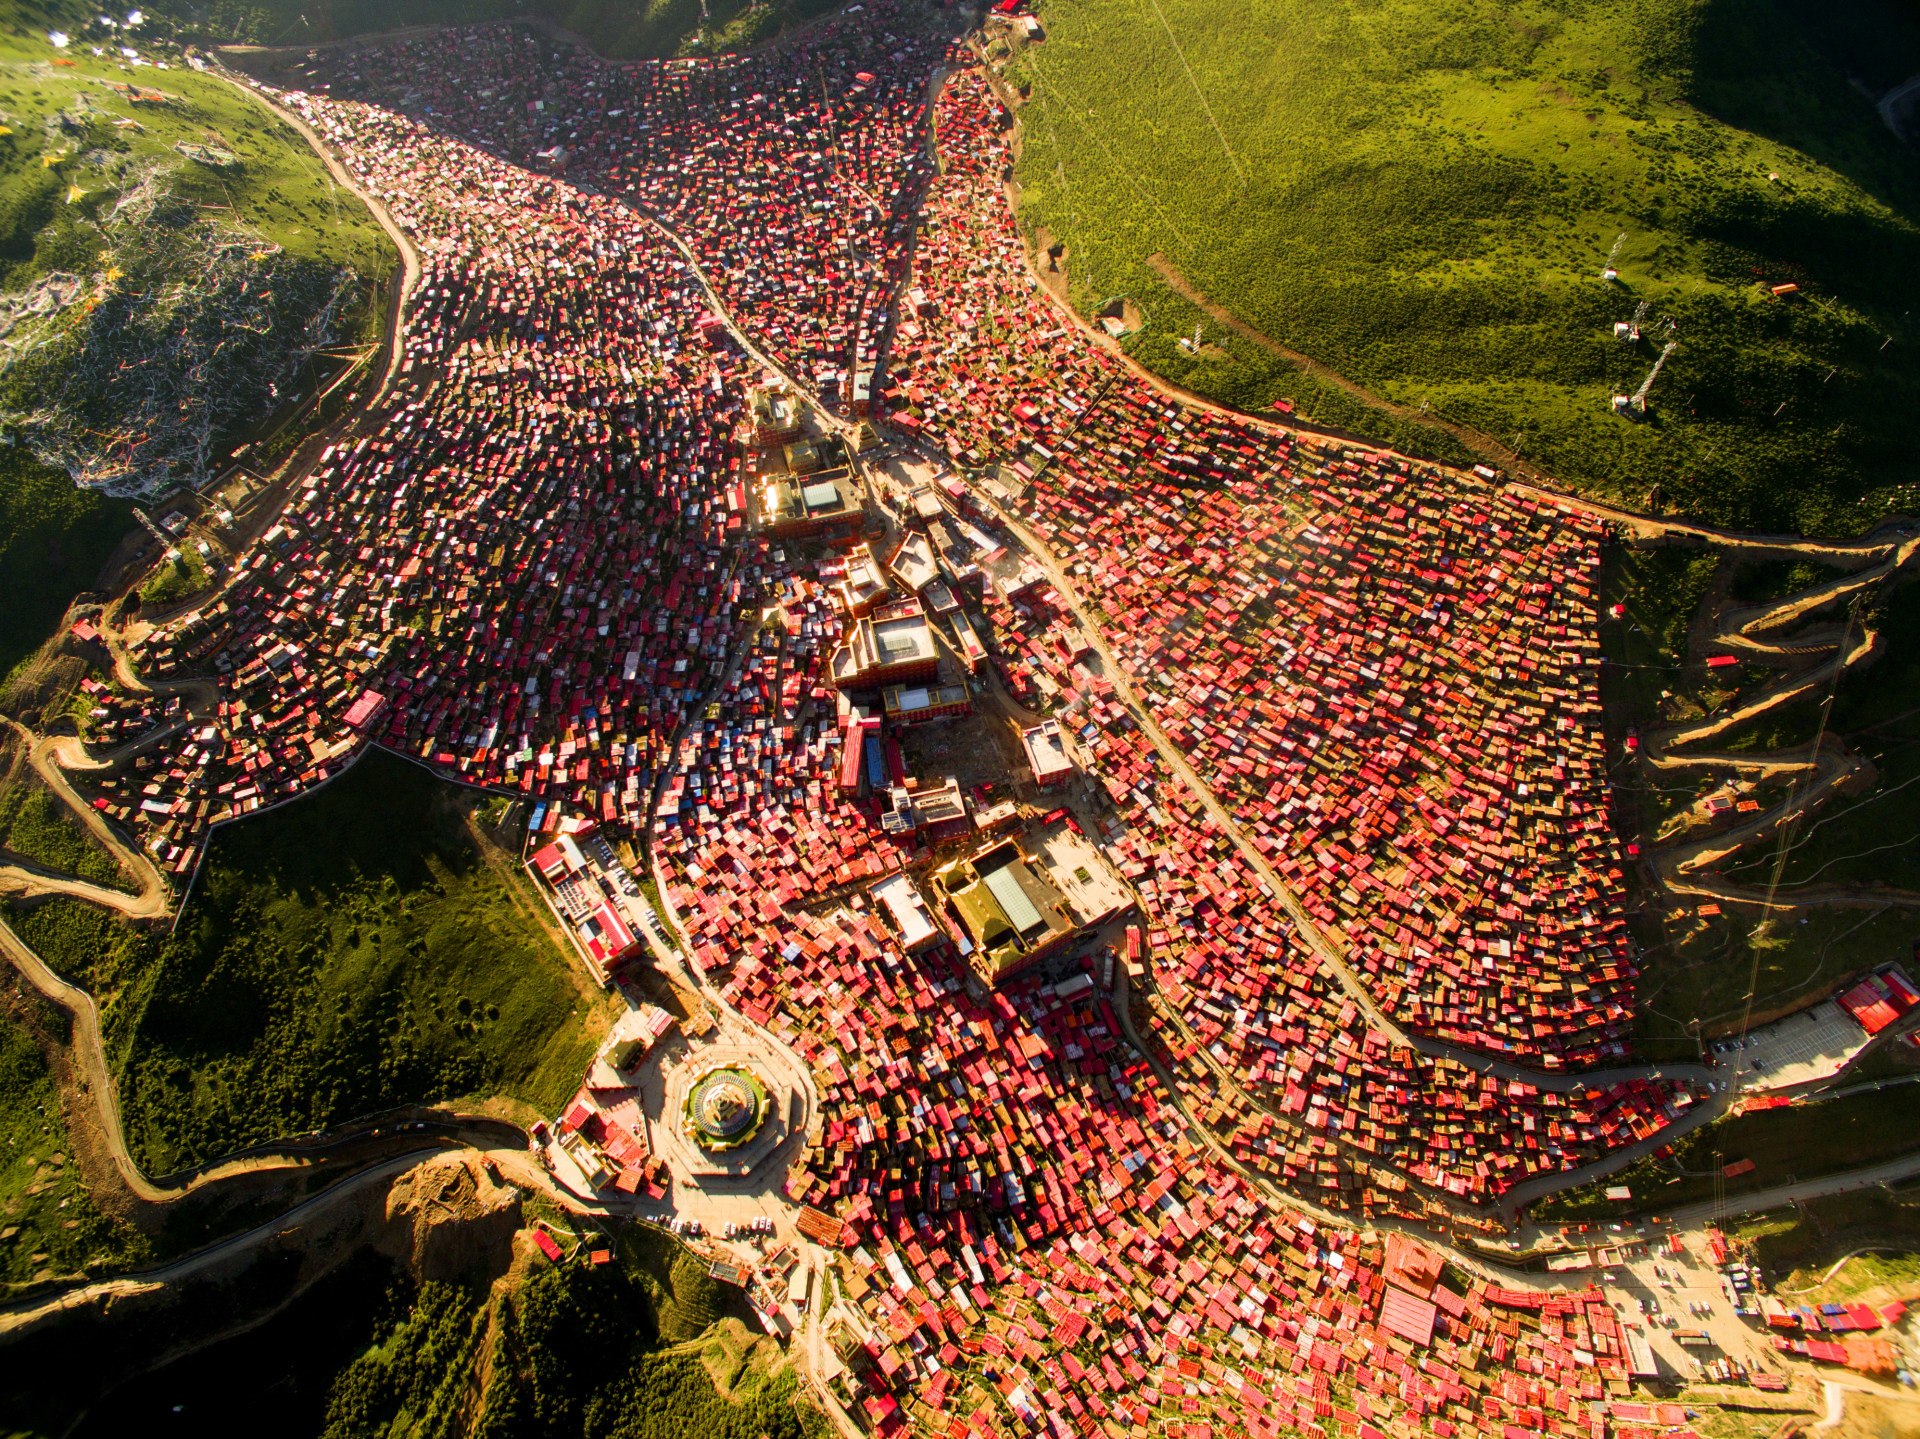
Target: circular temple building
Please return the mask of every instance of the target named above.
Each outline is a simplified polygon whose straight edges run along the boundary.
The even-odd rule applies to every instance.
[[[735,1062],[710,1066],[696,1074],[687,1089],[683,1109],[683,1129],[688,1139],[709,1153],[734,1150],[748,1143],[762,1128],[770,1108],[769,1088],[748,1068]]]

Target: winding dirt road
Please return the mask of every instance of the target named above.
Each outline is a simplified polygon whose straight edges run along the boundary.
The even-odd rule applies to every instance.
[[[1785,750],[1749,753],[1696,749],[1797,701],[1830,692],[1844,674],[1869,664],[1884,651],[1884,638],[1849,614],[1844,622],[1788,633],[1789,627],[1825,607],[1848,600],[1860,601],[1875,587],[1894,582],[1920,557],[1920,536],[1882,544],[1861,556],[1881,555],[1878,562],[1769,604],[1737,607],[1722,614],[1704,648],[1757,663],[1791,666],[1825,652],[1827,660],[1788,672],[1733,707],[1709,718],[1670,725],[1642,737],[1641,761],[1658,772],[1717,775],[1749,787],[1785,777],[1792,785],[1782,801],[1734,827],[1660,844],[1649,857],[1660,882],[1670,893],[1770,909],[1803,907],[1809,904],[1884,904],[1920,909],[1920,896],[1898,891],[1855,894],[1837,886],[1824,893],[1799,891],[1784,905],[1767,890],[1726,879],[1715,872],[1741,853],[1773,839],[1844,790],[1870,787],[1875,768],[1835,737]]]
[[[19,863],[0,866],[0,891],[22,895],[65,894],[113,909],[132,919],[152,919],[166,916],[171,895],[164,877],[146,855],[126,842],[125,838],[74,790],[54,757],[62,738],[38,735],[9,718],[3,717],[27,745],[28,760],[38,777],[139,885],[139,893],[131,895]]]
[[[419,280],[421,265],[418,251],[375,193],[363,189],[320,137],[300,116],[281,107],[246,78],[218,63],[217,56],[215,66],[208,71],[238,90],[298,133],[325,165],[332,180],[360,200],[393,241],[402,258],[403,270],[390,298],[386,344],[386,363],[379,386],[358,406],[355,421],[385,400],[398,376],[403,350],[405,306]]]
[[[20,1334],[68,1311],[82,1309],[107,1301],[147,1293],[218,1270],[249,1251],[281,1239],[288,1230],[307,1226],[418,1166],[463,1151],[487,1160],[522,1189],[537,1191],[572,1214],[610,1216],[608,1207],[581,1202],[579,1197],[559,1186],[524,1148],[477,1137],[470,1141],[422,1145],[383,1159],[262,1222],[170,1263],[41,1295],[0,1308],[0,1339]]]
[[[0,917],[0,951],[43,997],[68,1014],[72,1021],[71,1058],[78,1071],[77,1091],[91,1101],[94,1112],[92,1127],[101,1137],[125,1191],[141,1204],[166,1205],[240,1174],[313,1169],[318,1164],[334,1164],[352,1157],[346,1148],[393,1134],[389,1125],[383,1134],[356,1130],[330,1140],[262,1146],[203,1166],[152,1179],[141,1170],[127,1149],[117,1087],[105,1056],[98,1008],[91,994],[57,975]],[[478,1116],[451,1115],[434,1130],[443,1139],[494,1144],[520,1136],[517,1127]]]

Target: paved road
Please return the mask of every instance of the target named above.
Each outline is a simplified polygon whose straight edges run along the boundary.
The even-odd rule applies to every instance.
[[[1537,1200],[1611,1176],[1690,1133],[1724,1116],[1733,1101],[1739,1097],[1736,1093],[1713,1093],[1697,1099],[1688,1111],[1650,1137],[1612,1151],[1586,1166],[1528,1180],[1514,1186],[1499,1200],[1499,1211],[1511,1223],[1525,1206]]]
[[[1763,1212],[1792,1203],[1920,1177],[1920,1151],[1876,1164],[1715,1201],[1706,1201],[1662,1211],[1662,1223],[1679,1233],[1716,1224],[1728,1218]],[[1559,1223],[1525,1225],[1511,1242],[1515,1252],[1526,1253],[1559,1239]],[[1645,1222],[1630,1218],[1621,1222],[1635,1226]]]
[[[1920,1074],[1905,1074],[1874,1081],[1856,1084],[1824,1094],[1822,1098],[1828,1100],[1842,1099],[1874,1092],[1891,1087],[1898,1087],[1912,1083],[1920,1083]]]
[[[1726,1218],[1762,1212],[1795,1202],[1892,1183],[1920,1176],[1920,1152],[1834,1175],[1778,1186],[1718,1202],[1709,1201],[1674,1209],[1668,1216],[1677,1227],[1685,1229],[1715,1223]]]

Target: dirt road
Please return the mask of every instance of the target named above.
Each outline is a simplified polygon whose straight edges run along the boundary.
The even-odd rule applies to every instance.
[[[91,994],[59,977],[0,917],[0,951],[42,996],[70,1016],[73,1030],[68,1053],[77,1072],[77,1097],[89,1101],[94,1112],[88,1127],[98,1135],[112,1161],[120,1185],[139,1204],[166,1205],[238,1175],[275,1171],[303,1171],[354,1160],[354,1149],[390,1148],[397,1124],[370,1131],[356,1129],[335,1138],[262,1146],[199,1167],[152,1179],[139,1168],[126,1146],[118,1092],[102,1046],[99,1012]],[[478,1116],[450,1115],[442,1122],[417,1121],[439,1146],[450,1142],[496,1144],[519,1137],[516,1127]]]
[[[1386,400],[1302,353],[1282,345],[1207,297],[1162,253],[1154,253],[1146,262],[1172,290],[1204,311],[1212,320],[1265,350],[1298,366],[1305,374],[1344,391],[1371,408],[1393,416],[1444,431],[1488,463],[1536,481],[1545,481],[1546,476],[1516,453],[1484,433],[1425,410]]]
[[[1893,1184],[1920,1175],[1920,1152],[1857,1169],[1815,1179],[1782,1185],[1751,1194],[1675,1208],[1670,1214],[1671,1222],[1678,1228],[1689,1229],[1743,1214],[1761,1213],[1791,1203],[1888,1184]]]
[[[1820,893],[1800,891],[1783,907],[1768,890],[1722,878],[1715,871],[1748,849],[1771,841],[1845,789],[1870,785],[1874,766],[1835,738],[1786,750],[1747,753],[1693,749],[1730,735],[1743,725],[1802,700],[1831,694],[1844,674],[1870,664],[1884,649],[1883,637],[1849,612],[1846,622],[1783,636],[1782,631],[1823,607],[1851,599],[1857,603],[1872,587],[1894,581],[1920,556],[1920,538],[1904,538],[1878,546],[1878,562],[1769,604],[1738,607],[1723,614],[1704,648],[1759,663],[1797,665],[1810,656],[1831,651],[1826,661],[1791,671],[1718,715],[1664,727],[1642,736],[1641,761],[1664,774],[1692,772],[1724,777],[1737,786],[1752,787],[1769,780],[1791,779],[1785,799],[1734,827],[1691,837],[1686,830],[1655,848],[1649,857],[1660,883],[1671,893],[1765,908],[1800,907],[1810,904],[1887,904],[1920,909],[1920,895],[1878,891],[1854,893],[1837,886]]]
[[[417,249],[376,195],[362,188],[322,140],[300,116],[281,107],[249,81],[217,63],[208,71],[237,89],[299,134],[323,163],[333,181],[360,200],[393,241],[402,259],[402,273],[391,294],[386,332],[386,362],[379,385],[357,408],[357,416],[382,403],[397,377],[403,352],[405,304],[418,282],[422,267]]]
[[[278,1241],[289,1230],[309,1225],[416,1167],[446,1157],[450,1151],[446,1145],[422,1145],[363,1169],[267,1220],[165,1265],[74,1287],[0,1307],[0,1337],[39,1325],[63,1312],[88,1307],[107,1300],[145,1293],[216,1271],[251,1250]],[[560,1187],[523,1147],[476,1144],[458,1146],[482,1157],[522,1189],[537,1191],[573,1214],[607,1215],[612,1212],[603,1206],[582,1205],[577,1197]]]
[[[1428,411],[1387,400],[1303,353],[1284,346],[1207,297],[1161,252],[1147,258],[1147,262],[1170,288],[1209,315],[1215,322],[1373,408],[1400,419],[1444,430],[1487,463],[1509,473],[1509,486],[1554,501],[1567,501],[1587,513],[1611,521],[1630,534],[1643,539],[1685,537],[1713,542],[1750,555],[1772,554],[1814,558],[1833,564],[1866,563],[1883,543],[1867,537],[1854,541],[1809,541],[1798,535],[1753,535],[1641,514],[1556,488],[1551,477],[1488,434]]]
[[[1444,1058],[1482,1073],[1564,1094],[1635,1080],[1682,1081],[1697,1090],[1693,1107],[1649,1140],[1619,1149],[1581,1168],[1539,1177],[1516,1187],[1500,1200],[1499,1211],[1510,1218],[1528,1202],[1618,1171],[1660,1146],[1722,1115],[1732,1096],[1713,1093],[1713,1073],[1701,1064],[1631,1065],[1574,1074],[1538,1070],[1404,1029],[1382,1012],[1362,979],[1310,917],[1293,891],[1254,845],[1217,796],[1155,722],[1108,646],[1100,623],[1081,600],[1063,566],[1044,542],[980,491],[975,500],[988,507],[1040,563],[1097,654],[1103,673],[1172,773],[1187,787],[1286,911],[1322,968],[1366,1014],[1370,1026],[1393,1042],[1434,1058]],[[1257,1110],[1271,1113],[1270,1107],[1239,1084],[1237,1077],[1207,1056],[1217,1079]]]
[[[26,741],[34,770],[88,830],[140,884],[140,894],[131,897],[69,877],[56,876],[17,865],[0,865],[0,891],[25,896],[61,893],[102,905],[137,920],[167,915],[172,892],[158,869],[73,790],[62,771],[62,765],[78,770],[102,768],[212,714],[220,696],[213,680],[197,677],[144,681],[129,660],[124,641],[102,613],[98,627],[111,657],[116,680],[129,690],[159,694],[180,694],[187,700],[188,716],[173,726],[139,739],[101,759],[88,758],[75,738],[39,735],[9,720]],[[231,73],[218,67],[209,71],[288,124],[315,152],[335,182],[360,199],[394,242],[403,262],[390,294],[384,365],[379,383],[332,432],[344,435],[363,423],[385,399],[397,378],[403,350],[405,306],[422,273],[419,253],[377,197],[360,188],[310,126]],[[235,549],[238,553],[272,521],[316,459],[320,446],[310,440],[275,480],[277,498],[248,521],[251,534]],[[224,585],[212,587],[186,610],[212,603],[236,581],[241,572],[236,568]]]
[[[5,720],[27,744],[29,761],[39,778],[141,887],[135,896],[17,864],[0,866],[0,889],[24,895],[60,893],[84,899],[138,920],[165,916],[171,895],[164,877],[144,854],[130,845],[112,825],[74,790],[54,758],[62,741],[57,737],[40,736],[9,718]]]

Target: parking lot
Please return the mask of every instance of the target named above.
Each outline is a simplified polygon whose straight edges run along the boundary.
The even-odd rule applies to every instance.
[[[1729,1079],[1739,1088],[1761,1090],[1786,1089],[1830,1078],[1844,1068],[1869,1043],[1869,1035],[1836,1002],[1828,1001],[1754,1030],[1742,1040],[1714,1041],[1710,1047],[1722,1065],[1730,1067]]]
[[[1589,1240],[1604,1267],[1557,1271],[1562,1283],[1598,1282],[1627,1330],[1647,1342],[1662,1382],[1677,1386],[1702,1382],[1704,1366],[1725,1356],[1751,1371],[1786,1372],[1761,1321],[1738,1316],[1730,1280],[1715,1266],[1697,1232],[1683,1236],[1683,1249],[1673,1253],[1664,1226],[1638,1226],[1633,1230],[1595,1229]],[[1682,1345],[1675,1335],[1690,1331],[1706,1333],[1709,1345]]]

